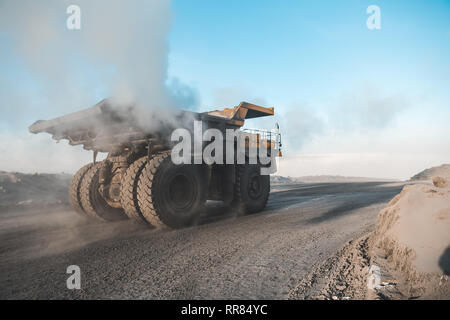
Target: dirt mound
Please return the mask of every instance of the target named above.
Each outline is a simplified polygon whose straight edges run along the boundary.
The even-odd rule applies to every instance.
[[[30,174],[16,173],[0,171],[0,212],[17,208],[36,207],[43,207],[58,204],[68,204],[68,198],[67,194],[69,184],[72,176],[68,174]]]
[[[376,230],[353,242],[349,243],[334,255],[316,267],[290,294],[290,299],[446,299],[450,299],[450,228],[450,188],[448,179],[434,176],[433,183],[410,184],[404,187],[379,214]]]
[[[293,179],[289,177],[278,176],[276,175],[271,175],[270,178],[270,183],[273,185],[288,184],[292,184],[297,182]]]
[[[450,298],[450,282],[447,277],[450,268],[448,264],[450,243],[450,188],[442,188],[421,184],[405,186],[401,193],[394,198],[385,209],[379,213],[377,228],[370,240],[371,255],[383,257],[387,263],[387,267],[392,269],[403,283],[403,293],[409,297],[432,298]]]
[[[441,176],[434,176],[432,180],[434,186],[441,188],[444,188],[449,186],[449,182],[448,179],[440,177]]]
[[[367,290],[366,283],[366,278],[368,267],[370,264],[370,258],[368,254],[368,242],[369,236],[366,235],[355,241],[351,241],[334,255],[321,264],[315,267],[309,275],[303,279],[289,295],[289,299],[300,300],[360,300],[365,299]]]
[[[430,180],[435,176],[440,176],[446,178],[450,178],[450,164],[442,164],[444,165],[434,167],[424,170],[409,179],[413,181],[417,181],[422,180],[420,181]]]

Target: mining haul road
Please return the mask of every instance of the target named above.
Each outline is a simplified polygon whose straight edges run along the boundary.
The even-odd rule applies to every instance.
[[[237,217],[218,203],[209,203],[208,214],[197,226],[178,230],[155,229],[128,221],[110,223],[88,222],[69,209],[14,211],[0,213],[0,299],[286,299],[290,290],[319,263],[332,255],[348,241],[374,229],[378,213],[388,201],[401,191],[402,183],[382,182],[360,182],[356,183],[315,183],[273,186],[266,210],[257,214]],[[69,265],[79,265],[81,277],[81,290],[71,290],[67,289],[67,279],[72,275],[66,273]]]

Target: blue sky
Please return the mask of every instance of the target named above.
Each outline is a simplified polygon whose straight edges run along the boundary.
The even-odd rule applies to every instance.
[[[170,42],[171,47],[169,73],[178,77],[200,90],[202,107],[238,100],[254,99],[275,107],[285,125],[284,136],[302,143],[288,145],[287,156],[281,163],[280,173],[290,175],[317,174],[334,174],[405,178],[421,168],[449,161],[450,151],[449,127],[450,109],[450,1],[223,1],[175,1],[173,5],[175,16]],[[366,8],[373,3],[381,8],[381,30],[368,30]],[[309,128],[311,122],[318,128]],[[230,99],[223,98],[228,92]]]
[[[297,99],[315,99],[349,89],[362,82],[370,82],[392,91],[408,91],[432,88],[442,91],[448,86],[450,39],[450,1],[442,1],[244,1],[175,1],[173,5],[175,18],[170,41],[170,73],[200,88],[205,105],[215,101],[212,96],[215,88],[243,86],[274,104],[287,102]],[[366,28],[366,8],[372,4],[380,5],[382,20],[382,30],[371,31]]]
[[[407,178],[423,168],[450,161],[450,89],[450,1],[350,1],[281,1],[253,0],[241,1],[173,0],[168,10],[162,7],[161,21],[157,22],[158,16],[141,16],[149,25],[140,25],[138,41],[151,56],[156,50],[165,69],[169,79],[176,79],[188,86],[197,97],[199,110],[205,111],[212,107],[225,107],[247,100],[275,107],[277,119],[250,123],[251,126],[271,127],[278,120],[285,137],[285,156],[280,163],[280,173],[286,175],[331,174]],[[17,155],[28,152],[27,142],[45,148],[54,158],[42,158],[33,165],[4,155],[0,163],[6,170],[39,171],[72,171],[91,156],[76,149],[54,144],[49,137],[30,137],[25,128],[36,119],[45,119],[86,107],[111,93],[108,80],[117,76],[129,60],[130,65],[134,58],[114,60],[93,59],[83,46],[75,46],[84,38],[66,31],[36,51],[38,57],[51,56],[50,63],[32,61],[19,50],[17,31],[0,22],[0,98],[5,102],[1,105],[0,136],[4,139],[2,154],[20,144]],[[58,23],[65,20],[64,6],[68,3],[79,3],[84,17],[93,14],[82,1],[64,1],[60,2],[42,1],[49,16],[56,14]],[[381,12],[381,30],[369,30],[366,26],[368,5],[379,5]],[[23,2],[22,8],[16,4],[16,11],[2,10],[5,16],[26,15],[30,5],[39,6],[40,2]],[[119,19],[133,23],[133,16],[123,12]],[[39,42],[47,30],[43,27],[33,39]],[[168,29],[160,34],[147,34],[154,28]],[[56,162],[62,151],[67,165]],[[152,47],[152,41],[162,41],[162,47]],[[16,136],[19,143],[5,143]],[[123,47],[137,44],[124,40]]]

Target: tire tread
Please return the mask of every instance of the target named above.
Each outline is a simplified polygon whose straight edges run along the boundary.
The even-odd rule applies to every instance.
[[[148,161],[148,157],[146,156],[140,158],[133,162],[130,166],[126,171],[122,180],[121,187],[120,196],[122,208],[123,208],[126,215],[131,219],[139,221],[146,221],[139,207],[137,191],[138,187],[139,178],[144,168]]]
[[[137,193],[138,199],[138,203],[142,214],[145,220],[152,225],[159,228],[165,226],[158,212],[157,204],[154,200],[153,193],[153,188],[154,186],[153,181],[156,174],[160,165],[170,156],[170,152],[163,152],[156,155],[147,163],[143,169],[138,182]]]
[[[95,164],[89,163],[78,170],[73,177],[70,183],[69,188],[69,201],[71,205],[78,214],[84,217],[88,217],[88,215],[83,208],[81,201],[81,196],[80,192],[82,180],[90,168]]]

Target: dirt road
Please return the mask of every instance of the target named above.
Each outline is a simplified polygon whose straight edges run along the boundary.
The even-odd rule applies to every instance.
[[[289,185],[274,187],[266,210],[259,214],[241,217],[235,217],[218,204],[211,204],[212,217],[204,218],[200,226],[179,230],[155,230],[127,221],[107,224],[87,222],[70,210],[31,212],[9,212],[0,214],[0,298],[51,299],[58,298],[99,299],[169,299],[202,299],[239,298],[258,299],[286,299],[290,290],[311,270],[312,266],[333,254],[347,241],[374,229],[377,213],[403,186],[399,183],[362,182],[358,183],[332,183]],[[81,270],[81,290],[68,290],[66,286],[66,268],[70,265],[78,265]]]

